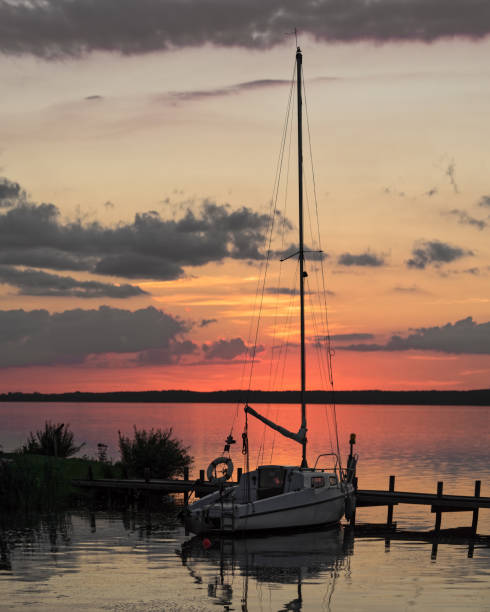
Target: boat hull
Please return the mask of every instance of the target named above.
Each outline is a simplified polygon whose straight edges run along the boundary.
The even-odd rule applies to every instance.
[[[279,530],[302,529],[338,523],[344,514],[345,508],[345,493],[338,489],[331,489],[319,495],[311,490],[285,494],[249,503],[239,504],[216,504],[202,510],[189,509],[186,519],[186,524],[189,530],[197,534],[216,532],[227,533],[237,533]]]

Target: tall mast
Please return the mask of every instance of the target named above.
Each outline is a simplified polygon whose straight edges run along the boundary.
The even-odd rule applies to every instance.
[[[304,279],[306,274],[304,270],[304,251],[303,228],[303,166],[302,143],[302,93],[301,89],[302,85],[301,79],[302,71],[302,55],[300,47],[297,47],[296,59],[297,75],[297,116],[298,138],[298,170],[299,236],[299,264],[300,286],[300,323],[301,345],[301,426],[306,432],[306,405],[305,401],[306,379],[305,352],[305,329],[304,296]],[[306,449],[307,441],[306,435],[302,443],[302,460],[301,467],[307,467]]]

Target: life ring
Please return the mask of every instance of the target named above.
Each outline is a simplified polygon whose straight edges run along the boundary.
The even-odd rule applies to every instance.
[[[219,483],[224,482],[230,479],[232,475],[234,467],[231,458],[227,457],[221,456],[212,461],[209,465],[207,469],[207,477],[209,482],[215,483]],[[220,478],[215,475],[216,467],[221,464],[226,464],[226,471],[223,470],[223,474]]]

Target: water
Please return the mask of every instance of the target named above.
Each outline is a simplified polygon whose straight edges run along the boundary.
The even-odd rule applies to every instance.
[[[489,610],[488,597],[490,548],[478,543],[469,559],[467,543],[440,543],[434,559],[431,543],[421,540],[386,540],[378,537],[353,538],[344,529],[230,541],[213,540],[207,549],[199,539],[191,539],[172,516],[71,512],[58,517],[36,517],[32,524],[14,524],[4,518],[0,521],[0,610],[111,610],[121,612],[149,611],[254,610]],[[472,494],[476,477],[482,480],[482,495],[489,496],[489,409],[480,407],[340,406],[338,412],[342,443],[353,430],[358,436],[360,488],[386,488],[389,474],[396,474],[396,489],[427,492],[435,490],[437,480],[444,480],[444,493]],[[235,406],[144,404],[11,404],[0,404],[0,443],[6,451],[14,449],[47,420],[69,423],[78,440],[87,442],[81,454],[95,455],[98,441],[109,445],[109,455],[117,459],[117,429],[129,434],[133,425],[144,428],[173,426],[174,434],[190,446],[195,460],[194,472],[206,467],[210,460],[220,454],[235,413]],[[264,437],[264,459],[267,463],[274,443],[273,461],[297,462],[300,447],[264,431],[261,423],[250,424],[252,458],[255,463]],[[393,512],[399,528],[422,532],[433,527],[434,516],[427,507],[399,506]],[[328,425],[323,407],[310,408],[310,460],[329,445]],[[270,407],[269,416],[281,409],[280,421],[297,428],[297,409],[293,406]],[[471,512],[444,514],[442,527],[470,525]],[[358,521],[385,521],[386,509],[359,509]],[[480,510],[479,533],[490,534],[490,511]],[[240,448],[233,448],[234,461],[241,466]],[[233,435],[240,441],[241,425],[237,422]]]

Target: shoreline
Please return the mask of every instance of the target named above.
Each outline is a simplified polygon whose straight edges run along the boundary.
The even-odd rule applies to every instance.
[[[0,394],[0,402],[79,402],[132,403],[137,402],[146,403],[246,403],[273,403],[284,404],[301,402],[300,391],[252,391],[248,392],[237,390],[203,392],[179,390],[165,390],[161,391],[76,392],[56,393],[32,393],[12,392]],[[306,403],[311,404],[326,404],[330,403],[343,404],[388,405],[407,405],[490,406],[490,389],[452,391],[386,391],[374,390],[352,391],[338,391],[334,392],[313,390],[306,393]]]

